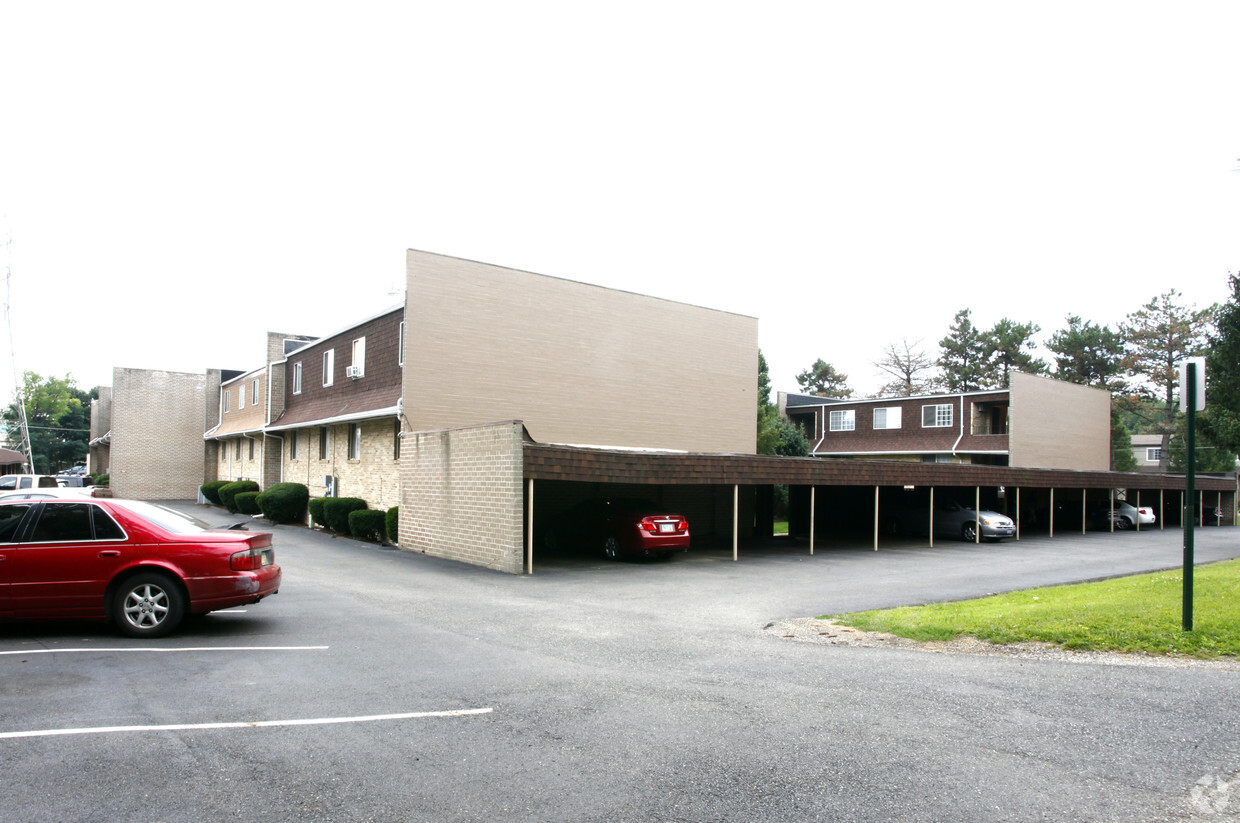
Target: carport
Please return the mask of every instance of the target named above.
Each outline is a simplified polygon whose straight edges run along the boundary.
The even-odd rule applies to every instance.
[[[934,500],[945,495],[968,508],[997,510],[1017,522],[1016,540],[1024,534],[1084,533],[1090,526],[1090,512],[1115,506],[1118,499],[1155,509],[1158,529],[1179,525],[1190,504],[1185,498],[1185,478],[1181,475],[1036,469],[974,465],[617,450],[543,444],[525,440],[522,449],[524,529],[524,572],[533,573],[536,560],[536,532],[540,517],[552,516],[567,500],[592,494],[638,491],[678,505],[689,518],[695,538],[730,542],[733,560],[739,560],[742,539],[772,536],[774,525],[773,489],[777,485],[789,486],[789,534],[806,541],[808,554],[837,534],[864,535],[877,551],[890,536],[891,511],[922,513],[930,545],[934,546]],[[1235,525],[1237,475],[1198,475],[1195,513],[1199,524]]]

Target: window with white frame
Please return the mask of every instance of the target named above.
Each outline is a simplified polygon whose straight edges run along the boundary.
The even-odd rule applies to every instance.
[[[361,456],[361,423],[350,424],[349,435],[349,451],[348,458],[351,460],[359,460]]]
[[[256,441],[253,439],[249,439],[248,442],[249,458],[251,461],[255,459],[256,449]]]
[[[330,431],[328,427],[319,427],[319,460],[327,460],[330,455]]]
[[[402,431],[402,423],[398,418],[394,423],[394,441],[393,458],[398,460],[400,456],[400,443]]]
[[[246,393],[244,385],[238,385],[238,410],[244,409],[246,404]]]
[[[296,430],[292,430],[288,436],[290,455],[290,460],[297,460],[299,456],[299,432]]]
[[[406,325],[404,321],[399,324],[398,347],[398,365],[403,367],[405,360],[404,356],[405,338],[405,331]]]
[[[322,385],[326,387],[333,385],[334,381],[334,349],[329,349],[323,353]]]
[[[947,427],[952,425],[953,421],[953,404],[936,404],[934,405],[927,405],[922,407],[922,427],[926,428],[937,427]]]
[[[363,336],[362,338],[354,339],[352,343],[352,365],[354,369],[354,374],[362,377],[365,373],[365,344],[366,340]]]
[[[259,402],[259,380],[255,378],[252,382],[252,405],[257,406]]]
[[[302,390],[302,362],[298,362],[294,364],[293,373],[293,394],[300,394]]]
[[[223,412],[227,414],[230,410],[230,397],[231,391],[227,389],[223,391]]]
[[[873,416],[873,427],[875,430],[886,429],[901,429],[901,421],[902,411],[900,407],[885,407],[874,409]]]
[[[832,410],[829,415],[829,430],[833,432],[842,431],[851,431],[855,429],[855,410]]]
[[[242,442],[240,438],[235,441],[235,458],[240,461],[242,454]]]
[[[1151,462],[1156,462],[1161,461],[1162,455],[1162,447],[1152,447],[1146,449],[1146,461]]]

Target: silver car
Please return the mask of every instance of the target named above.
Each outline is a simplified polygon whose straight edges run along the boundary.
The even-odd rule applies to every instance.
[[[965,542],[977,542],[977,528],[980,522],[982,540],[998,540],[1015,536],[1016,530],[1014,521],[1005,515],[990,510],[982,510],[980,514],[973,509],[964,507],[951,501],[936,505],[934,512],[934,532],[936,536],[957,536]]]

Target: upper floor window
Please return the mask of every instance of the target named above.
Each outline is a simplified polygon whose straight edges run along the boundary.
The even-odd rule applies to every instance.
[[[829,431],[851,431],[855,429],[855,410],[842,410],[838,411],[831,411],[829,419]]]
[[[901,428],[902,418],[902,411],[900,407],[888,407],[874,409],[873,416],[873,427],[875,430],[884,429],[897,429]]]
[[[922,407],[922,427],[944,427],[951,426],[953,422],[953,406],[950,404],[938,404],[934,405],[927,405]]]
[[[298,362],[294,364],[293,373],[293,394],[300,394],[302,390],[302,362]]]
[[[246,404],[246,391],[244,385],[238,385],[238,410],[244,409]]]
[[[334,384],[334,349],[330,349],[323,353],[323,363],[322,384],[325,388]]]
[[[358,377],[365,375],[365,347],[366,339],[364,337],[352,340],[352,370],[349,376]]]
[[[231,391],[227,389],[223,391],[223,412],[227,414],[230,410],[230,399]]]
[[[252,383],[252,405],[257,406],[259,402],[259,380],[255,379]]]

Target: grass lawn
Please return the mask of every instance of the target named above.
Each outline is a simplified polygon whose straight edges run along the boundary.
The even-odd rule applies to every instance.
[[[1177,570],[1079,584],[1041,588],[972,600],[827,616],[839,622],[866,631],[881,631],[917,640],[948,640],[967,635],[999,644],[1038,640],[1068,648],[1218,658],[1240,656],[1240,559],[1195,567],[1194,577],[1194,632],[1184,632],[1181,627],[1183,575]]]

